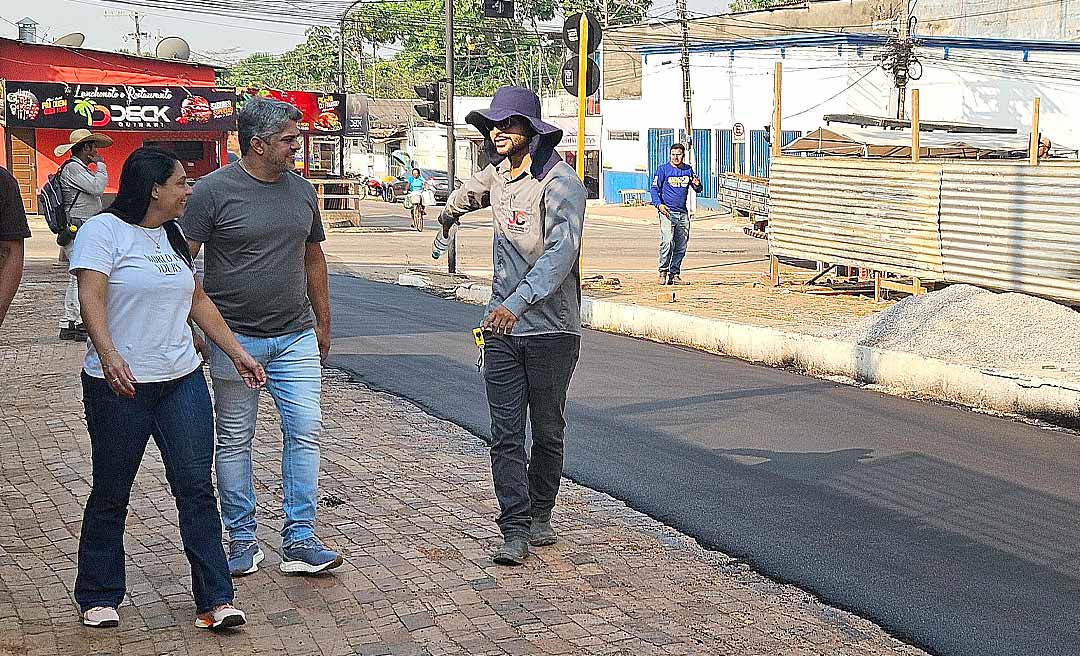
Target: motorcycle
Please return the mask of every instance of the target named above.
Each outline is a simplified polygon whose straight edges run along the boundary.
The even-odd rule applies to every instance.
[[[384,192],[383,185],[377,178],[371,177],[366,177],[361,181],[365,191],[365,196],[372,197],[381,198]]]

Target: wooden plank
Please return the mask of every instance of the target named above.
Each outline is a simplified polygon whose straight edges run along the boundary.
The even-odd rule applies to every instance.
[[[782,62],[776,62],[774,68],[774,105],[771,140],[772,157],[779,157],[781,153],[782,130],[781,123]]]
[[[911,120],[912,148],[911,157],[913,162],[919,162],[921,156],[920,135],[920,94],[919,89],[913,89],[911,93],[912,94],[911,101]]]
[[[1029,146],[1029,158],[1031,166],[1038,166],[1039,162],[1038,152],[1039,148],[1040,113],[1041,101],[1041,97],[1035,97],[1033,102],[1032,125]]]

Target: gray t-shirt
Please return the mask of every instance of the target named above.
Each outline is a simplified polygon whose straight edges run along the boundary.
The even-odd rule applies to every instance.
[[[274,183],[263,182],[251,176],[237,162],[205,176],[196,183],[181,224],[187,238],[205,244],[204,287],[232,330],[241,334],[256,337],[274,337],[313,328],[314,319],[308,298],[305,262],[306,244],[325,241],[316,192],[308,181],[293,173],[287,173]]]

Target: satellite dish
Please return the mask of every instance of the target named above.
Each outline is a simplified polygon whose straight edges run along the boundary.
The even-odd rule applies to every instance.
[[[79,32],[75,32],[62,36],[54,41],[54,45],[77,48],[82,46],[85,40],[85,34]]]
[[[187,42],[182,38],[173,36],[162,39],[156,47],[155,56],[161,59],[172,59],[186,61],[190,58],[190,48]]]

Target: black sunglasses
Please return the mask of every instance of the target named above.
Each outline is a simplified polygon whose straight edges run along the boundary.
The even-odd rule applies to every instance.
[[[515,124],[516,121],[520,120],[520,117],[516,116],[511,116],[506,118],[499,121],[492,121],[492,127],[501,130],[505,130]]]

